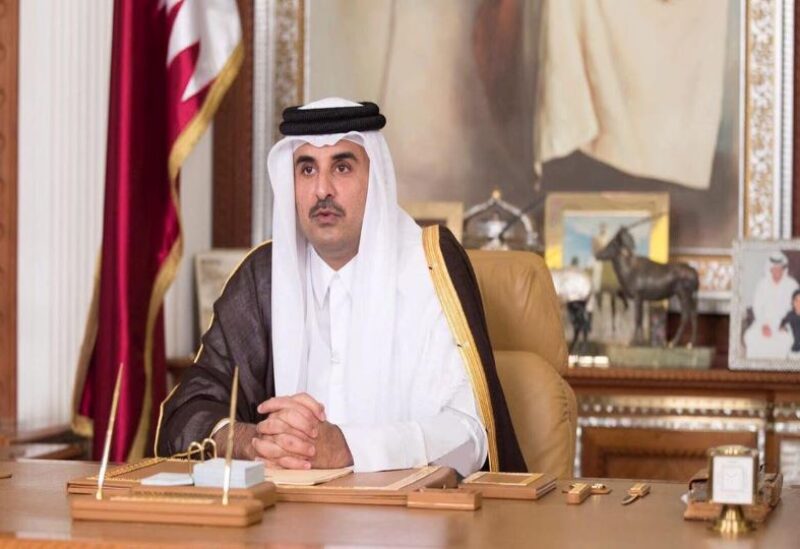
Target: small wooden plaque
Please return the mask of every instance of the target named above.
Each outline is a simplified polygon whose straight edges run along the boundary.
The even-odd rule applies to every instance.
[[[423,489],[410,493],[407,499],[407,507],[412,508],[462,510],[475,511],[481,507],[482,499],[480,492],[461,489],[451,489],[423,488]]]
[[[484,498],[507,499],[520,499],[535,500],[540,498],[556,488],[555,476],[539,473],[501,473],[477,472],[462,481],[461,487],[468,490],[480,492]]]
[[[198,496],[165,496],[111,495],[99,500],[93,497],[72,497],[70,503],[72,520],[152,523],[244,527],[260,522],[264,513],[261,501],[250,499],[232,499],[228,505],[223,505],[218,492],[216,497]]]
[[[0,470],[0,479],[7,479],[12,477],[12,473],[9,471],[4,471]]]
[[[216,487],[178,486],[140,486],[131,489],[130,495],[140,497],[203,497],[220,498],[221,489]],[[248,488],[230,488],[229,497],[233,500],[253,499],[261,502],[264,509],[273,506],[277,501],[277,493],[275,485],[270,482],[263,482]]]

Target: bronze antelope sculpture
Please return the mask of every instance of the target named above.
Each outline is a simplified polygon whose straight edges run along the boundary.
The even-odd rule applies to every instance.
[[[691,322],[691,335],[687,347],[691,347],[695,343],[697,328],[697,292],[699,285],[698,275],[695,269],[684,263],[662,264],[634,254],[635,242],[628,228],[622,227],[605,247],[596,253],[595,257],[599,260],[611,261],[622,290],[627,297],[635,300],[635,331],[632,344],[638,345],[645,344],[643,333],[643,302],[667,299],[674,295],[680,301],[681,319],[677,332],[669,344],[671,347],[679,343],[688,322]]]

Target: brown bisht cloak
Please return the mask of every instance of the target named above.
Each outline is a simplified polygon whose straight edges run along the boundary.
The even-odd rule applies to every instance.
[[[267,242],[252,250],[230,277],[221,296],[215,304],[212,325],[204,335],[194,365],[187,370],[181,382],[162,403],[156,438],[155,455],[168,456],[185,452],[191,443],[206,438],[219,420],[228,417],[234,364],[240,367],[237,420],[254,424],[266,418],[256,411],[259,404],[274,396],[274,384],[271,330],[271,243]],[[478,407],[487,430],[489,453],[485,469],[510,472],[526,470],[496,370],[477,281],[466,253],[449,230],[434,225],[423,230],[423,245],[435,288],[469,374]]]

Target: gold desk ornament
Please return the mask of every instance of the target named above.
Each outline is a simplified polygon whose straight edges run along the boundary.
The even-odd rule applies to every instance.
[[[753,531],[756,526],[745,518],[742,506],[755,504],[758,496],[758,479],[759,463],[757,450],[739,445],[727,445],[708,449],[709,460],[708,469],[709,473],[708,488],[709,502],[722,504],[721,513],[710,529],[726,536],[734,537]]]
[[[119,398],[122,375],[124,368],[124,363],[120,363],[119,369],[117,375],[114,389],[104,445],[103,455],[97,485],[97,490],[95,496],[97,500],[103,500],[103,489],[110,453],[110,449],[115,425],[115,421]]]
[[[238,391],[239,369],[237,365],[234,369],[234,373],[231,392],[231,398],[229,414],[228,434],[226,444],[226,449],[223,484],[223,494],[222,501],[223,505],[228,505],[229,501],[229,497],[231,470],[231,466],[233,450],[235,421]]]
[[[210,453],[213,459],[217,458],[217,446],[215,441],[210,438],[206,438],[199,442],[195,441],[191,442],[185,454],[189,469],[189,475],[193,474],[193,467],[194,463],[192,458],[195,454],[199,456],[199,461],[204,462],[206,458],[206,454],[209,450],[207,447],[210,447]]]
[[[206,438],[201,441],[193,441],[189,446],[186,452],[185,456],[190,462],[195,454],[199,456],[199,461],[205,461],[207,452],[210,452],[212,458],[217,458],[218,455],[216,442],[210,438]]]

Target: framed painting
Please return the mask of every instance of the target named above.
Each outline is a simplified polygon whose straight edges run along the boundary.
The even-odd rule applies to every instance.
[[[656,192],[669,194],[671,217],[669,228],[670,257],[690,262],[699,271],[703,298],[728,303],[732,279],[731,243],[738,238],[764,239],[787,238],[791,232],[794,6],[792,0],[716,0],[712,2],[682,2],[518,0],[441,0],[436,2],[377,0],[255,0],[254,44],[258,46],[254,80],[254,158],[265,158],[283,107],[332,95],[376,101],[389,118],[385,132],[398,172],[398,191],[402,201],[459,201],[468,206],[481,202],[497,186],[509,202],[523,208],[548,192]],[[582,17],[582,31],[566,40],[551,17]],[[255,197],[252,216],[269,231],[269,196]],[[657,22],[670,20],[682,31],[673,35]],[[538,227],[547,224],[541,212],[533,218]],[[254,160],[254,177],[264,177]],[[624,56],[605,55],[613,51],[626,51]],[[562,55],[571,43],[573,56]],[[575,13],[559,13],[572,5]],[[626,95],[609,93],[622,87]],[[359,41],[347,38],[357,31]]]
[[[545,261],[552,270],[568,266],[591,269],[596,262],[593,255],[605,246],[622,227],[628,228],[636,244],[636,253],[658,262],[667,262],[669,246],[669,195],[664,193],[550,193],[545,204]]]

